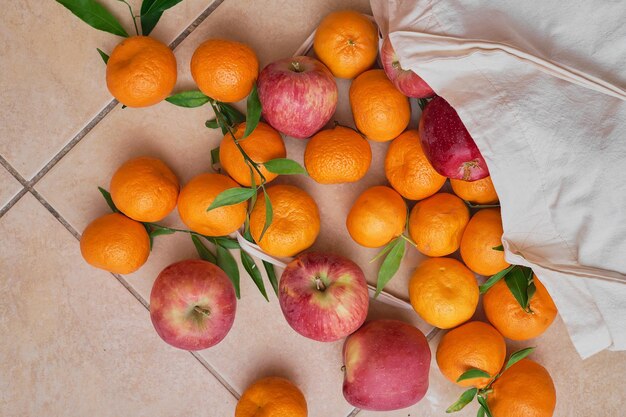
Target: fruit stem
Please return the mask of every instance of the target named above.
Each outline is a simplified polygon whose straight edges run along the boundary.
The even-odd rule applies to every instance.
[[[209,308],[203,308],[199,306],[195,306],[194,309],[194,311],[200,314],[206,316],[204,317],[209,317],[211,312]]]
[[[315,282],[317,290],[324,292],[326,288],[326,286],[319,276],[316,276],[315,278]]]
[[[124,3],[128,6],[131,16],[133,20],[134,25],[137,36],[139,35],[138,27],[136,21],[136,17],[133,11],[131,6],[127,1],[123,0],[118,0]]]
[[[232,137],[235,144],[242,155],[247,164],[253,168],[259,175],[261,179],[261,185],[266,183],[266,178],[260,170],[257,163],[252,160],[243,149],[239,143],[233,132],[231,126],[224,120],[226,119],[223,115],[214,99],[210,99],[209,102],[215,114],[219,124],[223,125],[224,127]]]
[[[296,61],[292,61],[291,64],[291,70],[297,73],[303,72],[304,70],[300,67],[300,63]]]

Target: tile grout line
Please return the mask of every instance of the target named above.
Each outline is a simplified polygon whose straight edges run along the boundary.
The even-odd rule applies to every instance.
[[[34,186],[66,155],[101,121],[116,107],[119,102],[113,99],[92,119],[56,154],[30,180],[26,180],[5,158],[0,155],[0,163],[24,188],[9,201],[4,207],[0,208],[0,218],[29,191],[32,191]],[[174,49],[196,29],[218,6],[222,4],[225,0],[215,0],[190,24],[169,44],[170,49]]]
[[[354,408],[347,417],[354,417],[358,415],[362,409]]]

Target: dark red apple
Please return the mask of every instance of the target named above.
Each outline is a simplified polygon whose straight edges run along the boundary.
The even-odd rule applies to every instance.
[[[345,369],[343,392],[345,399],[352,405],[361,409],[377,411],[389,411],[404,408],[413,405],[423,398],[428,388],[431,354],[427,339],[421,331],[411,325],[395,320],[376,320],[367,323],[346,339],[343,350]]]
[[[155,280],[150,297],[150,314],[153,325],[160,337],[169,344],[180,349],[195,351],[208,348],[220,342],[230,330],[234,321],[236,308],[235,292],[232,284],[225,273],[218,267],[206,261],[193,259],[180,261],[165,268]]]
[[[398,90],[408,97],[421,98],[431,97],[435,94],[432,89],[421,77],[411,70],[406,70],[402,68],[388,36],[384,39],[381,51],[381,59],[384,70],[387,76]]]
[[[266,66],[261,72],[257,81],[259,98],[262,106],[262,114],[266,121],[276,129],[287,135],[298,138],[308,138],[318,131],[328,122],[335,112],[338,98],[338,91],[335,80],[326,66],[316,59],[305,56],[297,56],[277,61]]]
[[[449,178],[470,181],[478,180],[489,176],[488,168],[478,148],[454,108],[445,100],[441,97],[437,96],[427,104],[422,114],[419,124],[419,135],[424,153],[435,170],[440,174]]]
[[[366,318],[369,302],[367,283],[360,267],[350,260],[341,256],[327,253],[308,253],[300,255],[287,265],[280,279],[279,298],[280,306],[287,321],[294,330],[304,336],[314,340],[326,342],[338,340],[352,333],[362,325]]]

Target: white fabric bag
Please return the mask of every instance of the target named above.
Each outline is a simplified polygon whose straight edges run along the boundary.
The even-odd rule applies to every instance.
[[[600,0],[592,1],[499,0],[445,1],[423,0],[371,0],[372,10],[383,35],[389,35],[402,67],[412,69],[455,108],[477,144],[487,163],[501,203],[504,229],[503,243],[509,263],[531,266],[552,295],[579,354],[584,358],[605,349],[626,350],[626,147],[626,7],[623,1]]]

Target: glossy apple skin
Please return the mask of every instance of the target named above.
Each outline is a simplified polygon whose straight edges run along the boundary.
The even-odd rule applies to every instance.
[[[177,348],[194,351],[208,348],[220,342],[230,330],[234,321],[236,309],[236,300],[234,288],[227,276],[222,270],[213,264],[205,261],[192,259],[180,261],[165,268],[158,276],[152,288],[150,299],[150,317],[156,331],[165,342]]]
[[[360,267],[349,259],[334,254],[313,252],[300,255],[287,265],[281,277],[279,287],[279,302],[284,315],[290,326],[301,335],[317,341],[328,342],[338,340],[356,331],[366,319],[369,303],[367,283]]]
[[[284,134],[298,138],[308,138],[322,128],[332,117],[336,109],[338,97],[338,89],[334,78],[326,66],[316,59],[305,56],[297,56],[277,61],[266,66],[261,72],[257,81],[259,98],[262,106],[262,115],[269,124]]]
[[[429,386],[429,370],[431,359],[431,352],[426,338],[420,330],[406,323],[395,320],[376,320],[367,323],[346,339],[343,350],[345,369],[343,392],[345,399],[352,405],[358,408],[375,411],[391,411],[411,406],[423,398]]]
[[[421,98],[431,97],[435,94],[431,87],[418,75],[411,70],[406,70],[401,67],[397,56],[390,41],[388,35],[384,40],[381,49],[381,59],[384,70],[387,76],[398,90],[408,97]]]
[[[475,181],[489,176],[489,171],[486,163],[478,148],[457,113],[447,101],[441,97],[437,96],[426,105],[419,122],[419,135],[424,153],[435,170],[440,174],[450,178],[468,181]]]

